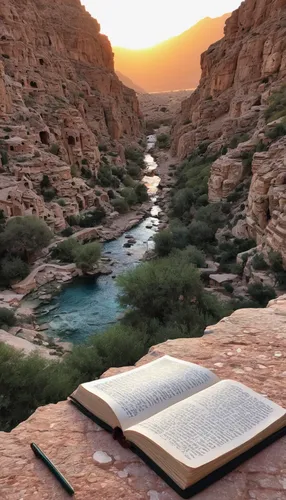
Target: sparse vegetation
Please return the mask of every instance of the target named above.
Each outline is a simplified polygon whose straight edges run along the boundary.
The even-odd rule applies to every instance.
[[[251,298],[261,306],[265,308],[271,299],[272,301],[275,297],[276,299],[276,294],[275,289],[267,285],[263,285],[262,283],[256,283],[248,286],[248,292]]]
[[[55,144],[52,144],[49,150],[50,153],[56,156],[60,155],[59,154],[60,148],[58,144],[54,143]]]
[[[273,140],[277,139],[286,135],[286,120],[285,122],[281,122],[277,124],[273,127],[268,128],[266,131],[266,136],[272,140]]]
[[[8,327],[14,326],[16,322],[15,313],[10,309],[1,307],[0,310],[0,329],[5,329]]]
[[[167,134],[162,133],[157,136],[157,147],[159,147],[161,149],[165,149],[169,148],[170,144],[170,136]]]
[[[273,93],[270,97],[269,101],[269,105],[266,111],[265,112],[265,118],[267,122],[268,123],[278,119],[282,117],[286,116],[286,85],[283,85],[279,90]]]
[[[253,269],[258,270],[265,270],[269,269],[269,266],[265,260],[263,255],[261,254],[255,254],[255,255],[252,260],[252,265]]]

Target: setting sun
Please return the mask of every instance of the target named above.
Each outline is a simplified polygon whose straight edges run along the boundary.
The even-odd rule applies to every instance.
[[[221,0],[217,3],[212,0],[200,0],[198,3],[190,0],[115,0],[81,0],[88,10],[101,24],[101,32],[108,36],[113,46],[119,46],[133,49],[137,49],[150,47],[162,41],[179,34],[193,25],[201,19],[205,17],[216,17],[233,10],[240,5],[241,0]]]

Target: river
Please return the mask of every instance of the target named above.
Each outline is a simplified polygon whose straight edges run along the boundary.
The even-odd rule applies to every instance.
[[[159,223],[158,215],[161,209],[156,205],[156,195],[160,181],[159,176],[153,174],[157,168],[157,164],[149,151],[156,141],[156,135],[147,137],[147,145],[145,157],[146,170],[143,180],[154,203],[150,212],[150,216],[116,240],[103,244],[103,256],[110,257],[114,262],[112,275],[102,276],[98,278],[83,278],[74,280],[71,284],[64,287],[60,294],[56,296],[48,306],[41,306],[38,311],[39,322],[49,323],[50,327],[48,333],[54,337],[75,343],[80,343],[93,333],[104,331],[119,318],[123,311],[120,307],[117,296],[119,291],[114,277],[133,268],[139,264],[145,252],[153,247],[152,239]],[[136,239],[136,244],[129,248],[123,246],[127,242],[126,234],[130,235]]]

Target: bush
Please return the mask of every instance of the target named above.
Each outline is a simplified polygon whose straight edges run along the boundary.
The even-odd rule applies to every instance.
[[[117,177],[122,181],[125,174],[125,170],[121,167],[117,167],[115,166],[113,167],[112,168],[112,175]]]
[[[106,165],[102,164],[99,169],[97,175],[97,182],[100,186],[105,187],[110,187],[112,184],[112,171],[110,167]]]
[[[48,189],[44,189],[42,190],[42,194],[44,198],[45,202],[49,202],[53,200],[57,194],[57,192],[55,188],[50,188]]]
[[[73,230],[72,227],[68,226],[70,227],[66,227],[61,233],[63,237],[69,237],[73,234]]]
[[[98,208],[80,215],[78,221],[79,226],[85,228],[89,227],[93,227],[101,223],[101,222],[104,218],[106,215],[106,213],[103,207]]]
[[[79,170],[78,166],[74,164],[75,165],[72,165],[70,169],[71,173],[71,176],[74,177],[79,177]]]
[[[63,241],[58,244],[52,251],[52,257],[60,260],[63,262],[71,263],[75,261],[77,251],[81,245],[80,244],[76,239],[77,238],[70,238],[68,239]]]
[[[273,140],[277,139],[286,135],[286,124],[281,122],[281,123],[276,124],[274,127],[270,128],[266,131],[266,136],[272,140]]]
[[[66,202],[65,199],[62,198],[57,200],[58,205],[62,206],[60,207],[64,207],[66,206]]]
[[[114,210],[121,214],[127,213],[129,210],[129,206],[125,199],[123,198],[117,198],[111,201]]]
[[[29,273],[29,266],[18,257],[6,257],[1,260],[1,277],[5,283],[10,284],[23,280]]]
[[[49,178],[48,175],[44,174],[41,182],[40,185],[41,190],[48,188],[52,187],[51,186],[51,183]]]
[[[232,294],[234,290],[234,288],[231,283],[227,282],[223,284],[223,286],[226,292]]]
[[[135,187],[135,192],[137,199],[139,203],[143,203],[147,201],[149,199],[147,187],[142,183],[138,183]]]
[[[141,168],[137,165],[132,164],[127,166],[127,174],[133,179],[140,179],[141,173]]]
[[[167,149],[170,145],[170,136],[166,134],[163,133],[157,136],[157,146],[161,149]]]
[[[126,187],[122,189],[120,194],[121,194],[126,201],[129,206],[131,206],[137,204],[138,201],[136,193],[134,188],[130,187]]]
[[[3,150],[0,150],[0,154],[2,165],[4,166],[8,164],[9,160],[7,151]]]
[[[205,268],[206,264],[205,254],[197,248],[193,246],[189,246],[182,251],[177,255],[179,255],[181,259],[185,259],[196,267],[201,268]]]
[[[270,97],[269,102],[269,106],[265,112],[265,116],[267,123],[278,119],[284,116],[286,116],[286,85],[283,85],[279,90],[273,93]]]
[[[173,323],[187,326],[190,330],[199,328],[203,329],[205,325],[205,317],[208,316],[207,321],[217,319],[221,312],[219,304],[214,297],[205,295],[198,270],[185,259],[181,259],[177,254],[169,257],[142,264],[135,269],[118,277],[117,282],[121,290],[120,301],[121,305],[131,307],[136,317],[147,318],[148,321],[156,319],[163,324]]]
[[[257,303],[263,307],[266,307],[270,300],[272,300],[276,298],[276,294],[275,290],[271,287],[267,285],[263,285],[262,283],[256,283],[248,286],[248,292],[252,299],[257,302]]]
[[[173,235],[171,231],[166,229],[159,232],[154,236],[155,247],[155,251],[158,256],[160,257],[164,257],[170,254],[170,253],[174,247]]]
[[[66,222],[71,226],[75,226],[79,225],[79,216],[75,215],[71,215],[66,217]]]
[[[3,233],[0,234],[0,250],[3,249],[10,255],[15,255],[24,259],[22,260],[29,261],[37,251],[47,246],[52,238],[52,233],[44,221],[34,216],[24,216],[22,217],[15,217],[9,220]]]
[[[235,191],[231,193],[227,196],[227,202],[229,202],[230,203],[239,201],[241,198],[241,193],[239,192],[235,192]]]
[[[130,147],[125,149],[125,154],[126,160],[132,161],[133,162],[142,167],[144,167],[144,153],[141,151],[137,149]]]
[[[192,189],[190,188],[185,188],[181,189],[175,193],[172,199],[172,210],[175,217],[180,217],[184,216],[185,213],[190,211],[190,207],[191,208],[194,201],[194,194]]]
[[[286,285],[286,272],[284,269],[282,257],[278,252],[270,251],[268,256],[270,261],[271,269],[274,272],[277,284],[283,289],[285,289]]]
[[[14,311],[6,308],[1,307],[0,310],[0,328],[3,329],[3,327],[11,327],[15,325],[16,321],[15,315]],[[3,367],[0,364],[1,368]]]
[[[57,144],[52,144],[49,150],[50,153],[54,155],[58,156],[60,149],[59,145]]]
[[[77,267],[78,267],[84,272],[91,271],[99,259],[101,255],[101,246],[98,242],[89,243],[84,245],[80,245],[77,249],[75,258]]]
[[[204,248],[206,244],[212,242],[214,239],[215,235],[215,231],[211,228],[209,226],[206,222],[200,221],[193,221],[190,226],[189,229],[189,240],[191,244],[200,248]]]
[[[267,270],[269,267],[262,254],[257,254],[253,257],[252,261],[252,265],[253,269],[258,270]]]

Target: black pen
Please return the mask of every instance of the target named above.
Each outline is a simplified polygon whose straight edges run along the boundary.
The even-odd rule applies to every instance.
[[[52,462],[35,443],[31,443],[31,447],[36,456],[41,459],[44,463],[54,475],[61,484],[65,490],[70,494],[68,495],[74,495],[74,489]]]

